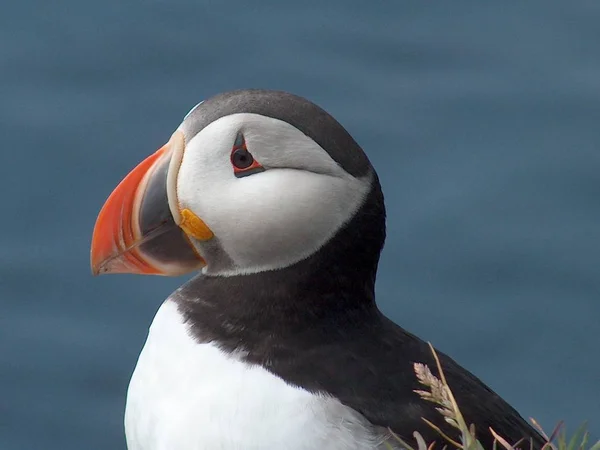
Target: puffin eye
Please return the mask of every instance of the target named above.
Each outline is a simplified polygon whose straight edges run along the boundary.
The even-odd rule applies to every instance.
[[[251,166],[254,161],[253,157],[246,149],[242,148],[238,148],[233,151],[231,156],[231,160],[234,167],[241,170],[246,169]]]
[[[243,134],[239,132],[234,143],[231,155],[231,163],[233,167],[235,176],[239,178],[247,176],[255,173],[264,171],[265,169],[256,161],[248,150],[246,144]]]

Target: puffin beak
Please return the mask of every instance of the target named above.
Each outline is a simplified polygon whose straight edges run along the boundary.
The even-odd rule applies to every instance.
[[[182,132],[177,130],[167,144],[143,161],[126,176],[108,198],[100,212],[94,228],[91,247],[91,265],[93,274],[118,273],[152,274],[173,276],[188,273],[204,266],[205,262],[190,241],[190,236],[200,240],[208,240],[214,236],[203,221],[187,209],[180,210],[176,194],[176,180],[185,147],[185,140]]]

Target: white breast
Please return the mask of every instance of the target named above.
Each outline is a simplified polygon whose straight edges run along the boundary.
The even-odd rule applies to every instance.
[[[149,331],[149,335],[130,383],[125,414],[125,431],[129,450],[184,450],[275,449],[282,450],[319,449],[330,450],[375,449],[382,443],[382,436],[376,436],[372,427],[361,415],[332,398],[314,394],[290,385],[261,367],[249,365],[209,344],[200,344],[191,337],[174,302],[167,301],[160,308]]]

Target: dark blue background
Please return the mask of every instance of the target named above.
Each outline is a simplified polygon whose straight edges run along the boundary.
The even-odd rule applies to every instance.
[[[89,267],[89,241],[97,212],[114,186],[134,165],[165,142],[186,112],[198,101],[221,91],[245,87],[281,88],[309,97],[337,117],[363,146],[379,172],[387,199],[389,236],[379,272],[378,293],[380,307],[398,323],[436,344],[478,375],[528,417],[533,416],[550,429],[561,418],[573,428],[588,418],[597,438],[600,427],[600,363],[598,345],[600,309],[600,5],[597,1],[559,2],[412,3],[337,0],[328,2],[155,0],[98,2],[25,0],[3,4],[0,18],[0,158],[2,199],[0,233],[0,449],[124,449],[122,419],[127,385],[152,317],[161,302],[183,279],[119,276],[92,278]]]

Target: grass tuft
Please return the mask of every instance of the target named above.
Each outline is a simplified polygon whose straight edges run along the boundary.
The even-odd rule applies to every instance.
[[[454,449],[465,450],[517,450],[532,449],[532,442],[521,441],[512,444],[498,434],[491,427],[489,431],[494,438],[493,449],[485,449],[476,438],[475,430],[473,425],[468,426],[461,413],[453,393],[448,385],[437,354],[433,346],[429,344],[440,378],[435,376],[427,365],[419,363],[414,363],[414,369],[417,379],[424,389],[414,390],[424,400],[434,403],[438,412],[442,415],[445,421],[460,432],[460,443],[449,437],[438,427],[426,419],[422,419],[439,434],[446,442],[442,449],[450,450]],[[568,440],[565,428],[562,422],[557,425],[550,435],[547,435],[540,425],[531,417],[531,423],[547,441],[541,450],[600,450],[600,440],[589,447],[589,435],[584,422]],[[428,445],[418,432],[413,433],[417,445],[416,449],[389,429],[391,435],[400,445],[408,450],[433,450],[434,442]],[[388,444],[390,449],[394,448]]]

